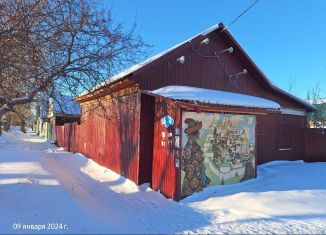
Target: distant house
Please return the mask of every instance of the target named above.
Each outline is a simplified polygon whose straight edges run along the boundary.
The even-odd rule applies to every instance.
[[[139,184],[149,182],[153,188],[159,190],[166,196],[177,200],[211,185],[235,183],[252,178],[256,176],[256,165],[275,160],[302,160],[305,150],[304,138],[299,138],[307,124],[305,115],[315,109],[312,105],[280,89],[267,78],[223,25],[218,24],[176,46],[126,70],[108,79],[105,84],[98,85],[90,92],[82,94],[75,100],[81,104],[82,113],[92,110],[99,98],[107,110],[98,110],[90,116],[83,116],[83,122],[75,130],[74,151],[78,151],[107,167]]]
[[[316,107],[316,111],[309,114],[308,117],[309,126],[313,128],[326,128],[326,98],[317,98],[319,99],[315,99],[309,100],[307,101]]]
[[[73,101],[73,97],[61,95],[57,95],[57,96],[49,98],[48,102],[43,102],[40,106],[40,116],[38,122],[38,126],[39,134],[50,140],[54,140],[54,125],[63,125],[66,123],[80,122],[80,105]]]

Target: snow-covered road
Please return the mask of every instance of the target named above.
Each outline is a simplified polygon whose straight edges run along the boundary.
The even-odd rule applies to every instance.
[[[14,131],[0,136],[0,233],[136,233],[181,233],[185,232],[204,233],[326,233],[326,163],[280,162],[273,162],[259,167],[258,172],[259,178],[236,185],[217,186],[207,188],[202,192],[191,196],[178,203],[167,199],[157,192],[153,191],[145,185],[139,187],[130,181],[97,164],[81,155],[68,153],[57,147],[32,134],[24,134],[18,131]],[[36,225],[44,225],[45,229],[35,230]]]

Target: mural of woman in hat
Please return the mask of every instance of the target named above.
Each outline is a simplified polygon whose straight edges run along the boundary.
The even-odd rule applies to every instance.
[[[205,172],[206,168],[203,162],[204,160],[204,156],[200,146],[198,143],[199,137],[199,131],[202,127],[202,122],[196,121],[191,118],[186,118],[184,122],[188,125],[184,131],[186,134],[188,139],[186,144],[183,149],[182,154],[182,169],[185,173],[182,185],[182,194],[187,195],[200,191],[210,183],[210,179],[207,176]]]

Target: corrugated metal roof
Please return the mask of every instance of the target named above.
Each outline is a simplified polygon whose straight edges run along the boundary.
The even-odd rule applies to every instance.
[[[69,96],[61,95],[57,96],[53,100],[53,109],[54,115],[60,115],[58,114],[65,115],[80,115],[81,107],[80,109],[80,104],[73,101],[73,97]]]
[[[80,115],[81,110],[80,105],[79,103],[73,101],[73,97],[64,95],[57,95],[53,98],[51,98],[41,103],[40,108],[40,117],[42,118],[46,118],[54,116],[63,115]]]
[[[113,76],[93,87],[90,91],[86,91],[80,94],[81,96],[85,95],[102,87],[109,85],[114,82],[122,79],[132,74],[138,70],[150,64],[169,53],[175,50],[181,46],[192,41],[195,38],[199,36],[205,36],[210,33],[220,28],[224,28],[224,26],[221,22],[187,40],[168,49],[140,63],[130,67],[127,69]],[[228,30],[224,30],[223,32],[231,41],[234,45],[242,54],[262,77],[264,81],[268,84],[269,87],[275,91],[280,93],[301,104],[307,109],[311,111],[315,110],[315,107],[309,103],[283,90],[271,82],[266,76],[248,55],[235,39],[233,37]]]

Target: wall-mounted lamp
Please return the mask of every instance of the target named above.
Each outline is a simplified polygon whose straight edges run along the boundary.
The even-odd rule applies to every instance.
[[[248,73],[249,72],[245,69],[242,69],[244,70],[240,72],[229,76],[231,77],[229,78],[236,77],[237,79],[238,76],[243,74],[244,75]]]
[[[215,55],[220,55],[224,53],[231,53],[229,54],[233,53],[234,50],[233,47],[229,47],[229,48],[223,50],[219,52],[215,52]]]
[[[178,58],[177,59],[176,61],[182,64],[186,63],[185,62],[185,56],[182,56]]]
[[[209,38],[205,38],[203,41],[202,40],[200,44],[207,44],[205,45],[209,44],[209,40],[210,42]]]

